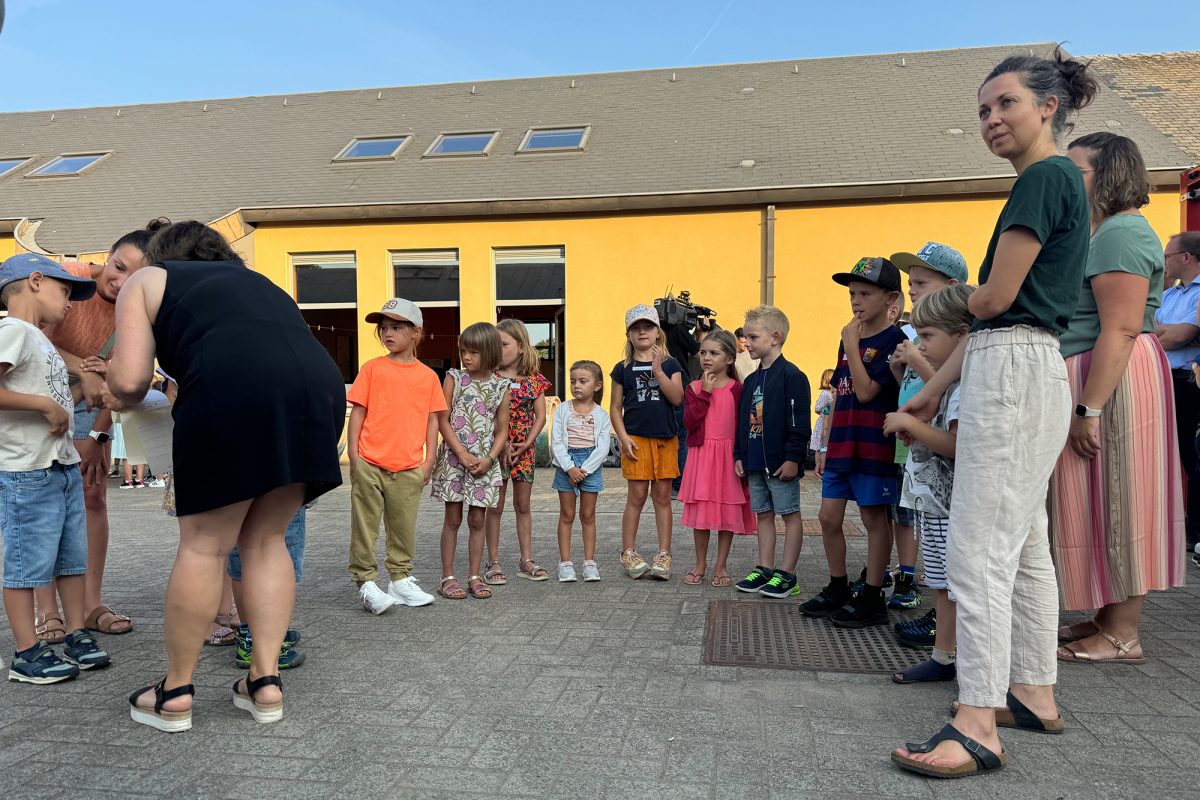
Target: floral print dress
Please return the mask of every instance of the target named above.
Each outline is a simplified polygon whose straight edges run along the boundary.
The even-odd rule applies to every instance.
[[[535,401],[552,387],[549,381],[540,373],[524,377],[508,379],[510,402],[509,439],[512,444],[520,445],[527,441],[536,419]],[[529,483],[533,483],[536,454],[536,447],[530,447],[512,464],[508,477],[513,480]]]
[[[450,369],[447,374],[454,381],[454,391],[449,414],[450,425],[460,441],[469,452],[479,458],[488,455],[494,442],[496,417],[508,385],[508,381],[494,375],[483,381],[473,379],[466,370]],[[432,483],[432,496],[445,502],[465,503],[471,506],[491,508],[497,506],[502,478],[500,463],[493,463],[488,471],[480,476],[471,475],[446,444],[442,441],[438,451]]]

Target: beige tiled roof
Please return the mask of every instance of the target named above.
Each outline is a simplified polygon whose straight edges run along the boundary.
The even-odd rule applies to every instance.
[[[0,157],[34,155],[41,164],[58,153],[112,150],[111,155],[77,178],[27,178],[28,167],[0,178],[0,218],[45,217],[36,237],[42,248],[67,253],[103,250],[115,237],[157,215],[213,220],[241,207],[537,199],[675,193],[853,183],[870,184],[1011,175],[1010,166],[990,155],[979,139],[974,93],[989,68],[1011,53],[1048,53],[1052,45],[1042,44],[522,79],[70,110],[0,114]],[[1115,93],[1104,91],[1083,116],[1077,132],[1115,126],[1140,142],[1150,167],[1181,166],[1190,159]],[[519,143],[530,126],[591,125],[586,153],[517,155]],[[440,131],[493,130],[501,133],[488,157],[433,159],[421,157]],[[393,162],[331,163],[353,136],[410,134],[412,139]]]
[[[1193,163],[1200,163],[1200,51],[1166,53],[1098,56],[1091,63],[1115,91],[1191,157]]]

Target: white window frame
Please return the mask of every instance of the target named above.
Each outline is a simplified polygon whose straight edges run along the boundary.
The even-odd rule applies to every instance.
[[[565,245],[544,245],[527,247],[496,247],[492,249],[493,270],[496,298],[495,303],[497,307],[510,307],[565,304],[565,298],[542,298],[507,300],[499,298],[500,269],[502,265],[528,263],[559,264],[563,265],[564,295],[566,290]]]
[[[428,254],[427,262],[435,262],[417,265],[432,268],[446,268],[457,267],[459,271],[459,295],[461,299],[461,248],[455,247],[443,247],[445,248],[388,249],[388,262],[391,270],[389,287],[393,293],[395,288],[397,266],[413,266],[414,264],[397,263],[396,257],[406,255],[415,256],[419,254]],[[457,308],[461,305],[460,300],[441,300],[435,301],[413,300],[414,304],[421,308]],[[437,254],[446,254],[453,253],[455,258],[452,265],[447,258],[445,264],[437,264]],[[414,262],[420,261],[414,258]]]
[[[412,134],[394,134],[390,135],[366,136],[356,136],[344,147],[332,161],[336,162],[365,162],[395,160],[413,138]],[[386,140],[400,140],[400,142],[389,155],[365,156],[351,156],[346,154],[359,142],[378,141]]]
[[[590,135],[591,125],[556,125],[554,126],[540,126],[531,128],[527,130],[516,152],[522,154],[561,153],[566,152],[581,152],[585,150]],[[543,148],[529,149],[528,144],[536,133],[542,133],[560,131],[565,130],[582,130],[582,134],[578,145]]]
[[[19,162],[0,173],[0,178],[10,175],[28,164],[34,158],[31,156],[2,156],[0,161],[12,161]]]
[[[301,310],[342,309],[354,309],[358,307],[357,299],[353,302],[323,303],[301,303],[296,296],[298,292],[297,274],[296,270],[298,266],[326,264],[333,266],[340,264],[354,267],[356,280],[356,299],[357,297],[357,251],[331,251],[329,252],[311,252],[289,253],[290,275],[292,286],[292,296]]]
[[[82,151],[76,152],[62,153],[25,175],[24,178],[62,178],[79,176],[91,170],[104,160],[111,155],[111,151]],[[43,170],[65,159],[84,156],[96,156],[95,160],[77,171],[60,173],[44,173]]]
[[[439,133],[433,142],[425,152],[423,158],[437,158],[484,157],[488,156],[498,140],[501,131],[499,129],[493,130],[482,130],[448,131]],[[489,134],[491,137],[486,145],[480,151],[462,152],[436,152],[437,147],[448,137],[469,136],[480,136]]]

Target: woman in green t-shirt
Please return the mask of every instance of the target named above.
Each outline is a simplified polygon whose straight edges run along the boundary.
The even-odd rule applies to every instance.
[[[1067,154],[1082,172],[1091,203],[1091,241],[1079,304],[1060,342],[1077,411],[1051,483],[1050,533],[1062,608],[1073,611],[1098,609],[1094,619],[1059,629],[1058,660],[1081,663],[1116,662],[1139,664],[1145,661],[1138,633],[1145,593],[1184,584],[1184,516],[1170,365],[1155,333],[1155,311],[1161,304],[1164,269],[1163,249],[1157,235],[1138,210],[1149,203],[1149,180],[1137,144],[1125,137],[1102,131],[1082,137],[1070,144]]]
[[[902,768],[936,777],[951,777],[999,769],[1007,762],[997,732],[997,724],[1056,733],[1064,728],[1053,695],[1056,672],[1057,585],[1047,537],[1046,493],[1052,470],[1067,438],[1071,398],[1058,340],[1074,312],[1083,279],[1089,232],[1087,197],[1079,170],[1058,152],[1057,141],[1069,128],[1068,115],[1090,103],[1098,87],[1085,64],[1066,58],[1057,48],[1050,59],[1025,56],[1007,58],[988,75],[977,94],[981,136],[993,154],[1010,162],[1018,175],[979,268],[981,286],[971,295],[969,307],[976,320],[968,340],[903,409],[930,418],[945,387],[961,376],[961,403],[947,553],[947,579],[957,601],[959,708],[953,722],[927,741],[895,750],[891,758]]]

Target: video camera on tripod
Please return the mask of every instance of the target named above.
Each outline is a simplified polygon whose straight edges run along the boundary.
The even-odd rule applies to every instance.
[[[691,302],[689,291],[681,291],[678,297],[674,296],[668,288],[666,295],[653,301],[660,320],[660,325],[664,330],[676,326],[683,326],[690,331],[698,327],[703,331],[711,331],[717,312],[706,306]]]

